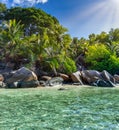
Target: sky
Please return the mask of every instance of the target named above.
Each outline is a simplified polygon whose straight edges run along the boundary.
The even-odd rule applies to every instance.
[[[89,35],[93,33],[98,34],[100,34],[102,31],[109,32],[111,28],[119,28],[119,0],[0,0],[0,2],[1,2],[6,4],[8,8],[17,6],[26,7],[31,7],[31,6],[39,8],[43,10],[47,13],[51,15],[56,17],[59,21],[61,25],[62,25],[68,29],[68,33],[73,37],[75,37],[82,38],[80,37],[88,38]]]

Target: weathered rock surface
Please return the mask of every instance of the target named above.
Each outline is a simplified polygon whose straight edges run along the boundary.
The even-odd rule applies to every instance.
[[[46,81],[52,79],[52,77],[48,76],[43,76],[42,75],[41,80]]]
[[[114,77],[116,83],[119,83],[119,75],[115,74]]]
[[[64,81],[68,81],[70,79],[68,75],[61,73],[59,73],[59,75]]]
[[[51,79],[46,81],[45,86],[52,86],[50,87],[54,86],[58,86],[63,84],[63,79],[60,77],[54,77]]]
[[[7,83],[11,83],[19,81],[28,81],[37,80],[37,78],[36,74],[32,71],[24,67],[21,68],[8,74],[5,81]]]
[[[101,76],[103,80],[108,81],[112,81],[110,82],[115,83],[115,80],[113,76],[108,72],[104,70],[101,72]]]
[[[0,88],[5,88],[6,86],[6,84],[4,82],[0,81]]]
[[[83,85],[83,83],[81,79],[81,72],[79,71],[76,72],[71,74],[71,78],[73,82],[77,83],[77,82],[81,84],[79,85]]]
[[[72,74],[71,73],[71,77],[73,81],[73,82],[77,83],[77,82],[81,84],[84,84],[82,83],[95,86],[108,87],[114,87],[115,81],[114,77],[109,73],[106,71],[105,70],[101,72],[94,70],[81,70],[83,71],[78,71]]]
[[[0,74],[0,83],[2,81],[3,83],[4,79],[4,78],[2,74]]]
[[[98,80],[98,79],[102,79],[101,78],[100,72],[99,72],[95,70],[85,70],[81,71],[81,77],[84,82],[90,84]]]
[[[115,87],[115,84],[110,81],[100,80],[95,81],[97,82],[92,83],[92,86],[103,87]]]
[[[11,88],[24,88],[31,87],[35,87],[39,86],[39,80],[38,82],[36,74],[32,71],[24,67],[21,68],[15,71],[9,72],[7,74],[7,72],[3,74],[5,80],[4,81],[6,85],[6,87]]]

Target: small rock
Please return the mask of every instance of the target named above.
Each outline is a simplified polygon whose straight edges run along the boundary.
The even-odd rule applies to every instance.
[[[64,87],[57,89],[59,90],[68,90],[68,88],[62,88]]]

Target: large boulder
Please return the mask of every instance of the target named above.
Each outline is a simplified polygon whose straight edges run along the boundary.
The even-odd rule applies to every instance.
[[[31,81],[22,81],[9,83],[6,85],[6,88],[34,88],[39,86],[40,85],[38,80],[33,80]]]
[[[96,81],[102,78],[101,77],[101,76],[99,71],[93,70],[82,70],[81,73],[81,77],[84,82],[90,85],[91,84]]]
[[[40,85],[38,80],[34,80],[30,81],[22,81],[19,85],[20,88],[31,88],[38,87]]]
[[[116,83],[119,83],[119,75],[115,74],[114,77]]]
[[[51,86],[49,87],[57,86],[61,86],[62,85],[64,80],[62,79],[64,78],[58,77],[54,77],[50,79],[45,82],[45,86]]]
[[[48,76],[42,76],[40,80],[46,81],[52,79],[52,77]]]
[[[53,77],[51,78],[50,78],[46,80],[47,79],[42,79],[39,81],[40,85],[46,87],[50,87],[61,86],[62,85],[64,80],[62,79],[64,78],[58,77]]]
[[[92,84],[92,86],[103,87],[115,87],[115,84],[110,81],[100,80],[98,80]]]
[[[78,84],[83,85],[83,83],[81,79],[81,72],[79,71],[76,72],[71,74],[71,78],[74,83],[80,83]]]
[[[5,88],[6,86],[6,84],[4,82],[0,81],[0,88]]]
[[[9,84],[15,82],[24,81],[28,81],[37,80],[37,78],[36,74],[32,71],[24,67],[21,68],[8,74],[7,75],[5,81],[5,83]]]
[[[110,82],[115,83],[115,79],[114,76],[113,76],[108,72],[105,70],[103,70],[100,74],[103,80],[108,81],[112,81]]]
[[[59,75],[62,79],[63,78],[64,81],[69,81],[70,79],[68,75],[61,73],[59,73]]]
[[[2,74],[0,74],[0,82],[3,82],[4,80],[4,78]]]
[[[77,82],[81,84],[85,83],[83,84],[85,84],[97,86],[112,87],[116,86],[114,85],[115,81],[114,77],[109,73],[106,71],[105,70],[101,72],[94,70],[81,70],[83,71],[78,71],[72,74],[71,73],[71,77],[73,81],[74,82],[76,83]]]

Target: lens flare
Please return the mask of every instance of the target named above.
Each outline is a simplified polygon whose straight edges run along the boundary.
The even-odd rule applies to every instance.
[[[119,0],[108,0],[113,3],[119,4]]]
[[[101,0],[99,1],[94,3],[90,3],[90,5],[86,5],[81,12],[79,9],[78,9],[73,12],[74,16],[72,15],[69,17],[68,21],[70,21],[70,26],[68,26],[69,30],[74,30],[75,34],[78,33],[78,35],[82,34],[87,36],[92,33],[96,33],[97,34],[102,32],[103,31],[107,32],[112,28],[119,28],[119,0]],[[73,18],[71,17],[73,16]]]

